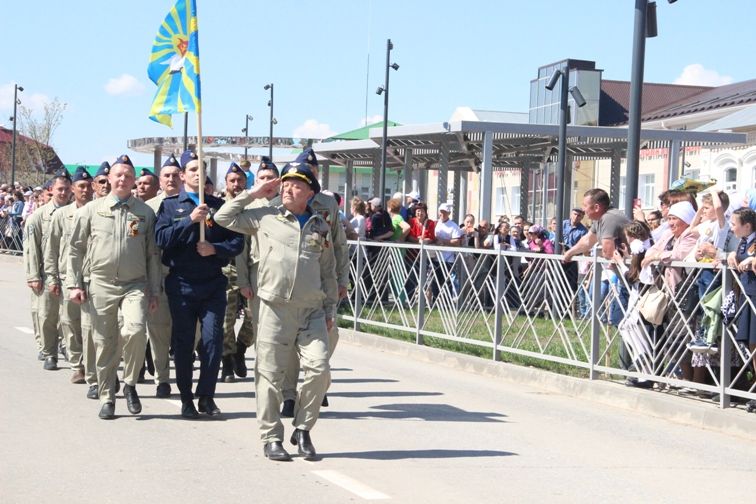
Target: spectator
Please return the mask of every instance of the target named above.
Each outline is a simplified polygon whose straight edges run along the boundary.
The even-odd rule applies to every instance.
[[[359,239],[364,240],[366,237],[366,203],[359,197],[355,196],[351,202],[351,209],[352,219],[350,220],[350,224],[354,231],[358,236]]]
[[[333,193],[333,196],[337,203],[338,209],[338,217],[343,229],[344,229],[347,240],[358,240],[358,233],[354,230],[342,209],[341,210],[342,198],[339,193]]]
[[[491,248],[490,245],[486,247],[485,243],[488,239],[491,232],[490,227],[488,220],[482,219],[479,223],[478,228],[479,240],[480,244],[480,248]]]
[[[754,211],[756,211],[756,188],[751,188],[745,193],[743,201],[741,206],[745,208],[749,208]]]
[[[436,244],[444,246],[457,247],[461,246],[463,233],[458,225],[450,219],[451,208],[448,203],[442,203],[438,208],[438,220],[435,227]],[[452,293],[451,294],[452,298],[456,298],[459,293],[459,286],[458,277],[454,265],[456,256],[455,252],[446,251],[437,254],[438,264],[435,270],[435,281],[433,294],[435,299],[446,284],[448,278],[451,282]]]
[[[541,225],[533,225],[529,228],[528,235],[528,249],[532,252],[552,254],[554,253],[553,243],[549,240],[547,231]]]
[[[410,226],[404,219],[401,214],[402,207],[401,204],[401,199],[397,198],[393,198],[388,201],[388,209],[393,231],[391,238],[391,241],[400,242],[404,242],[410,230]]]
[[[729,205],[729,197],[725,192],[721,192],[703,195],[702,202],[691,225],[700,234],[695,249],[687,260],[702,262],[714,262],[723,251],[729,230],[729,225],[725,217],[725,212]],[[720,279],[715,280],[716,275],[713,270],[705,269],[700,271],[697,285],[699,297],[703,298],[708,290],[716,288],[722,283]]]
[[[756,211],[747,206],[735,211],[730,220],[731,227],[736,237],[740,240],[736,251],[729,254],[727,261],[729,267],[736,270],[741,288],[738,302],[740,313],[736,321],[736,341],[740,344],[749,346],[753,366],[756,366],[756,304],[756,254]],[[748,411],[756,411],[756,400],[752,400],[747,403]]]
[[[377,241],[383,241],[390,240],[394,233],[391,219],[387,212],[384,211],[382,202],[379,197],[374,197],[369,201],[372,212],[370,216],[370,224],[367,237],[372,240]]]
[[[660,225],[663,217],[661,212],[658,210],[653,210],[648,213],[646,220],[647,224],[652,231],[658,228]]]
[[[405,205],[404,205],[407,209],[407,221],[415,216],[415,209],[417,204],[421,202],[421,197],[418,191],[412,191],[405,195]]]
[[[557,221],[556,217],[552,217],[549,222],[547,233],[547,237],[554,245],[556,238]]]
[[[584,216],[584,211],[579,208],[573,208],[570,214],[570,218],[563,221],[562,226],[562,243],[563,251],[567,251],[574,246],[588,233],[588,229],[581,223]],[[576,292],[578,288],[579,278],[579,265],[571,261],[563,265],[565,276],[572,293]]]
[[[427,206],[424,202],[418,202],[414,207],[414,212],[415,216],[410,218],[410,231],[407,237],[407,241],[411,243],[417,243],[427,245],[432,245],[435,241],[435,221],[428,219]],[[407,295],[407,299],[412,303],[417,286],[420,281],[420,263],[417,259],[419,255],[418,249],[409,249],[405,258],[408,274],[407,282],[405,288]]]
[[[406,196],[401,192],[397,192],[393,194],[392,199],[396,199],[399,203],[399,211],[398,213],[406,223],[409,219],[407,206],[403,205],[402,204]],[[388,208],[388,202],[387,205]]]
[[[481,248],[481,240],[479,231],[475,226],[475,217],[471,214],[467,214],[464,219],[462,229],[461,227],[463,233],[462,246],[473,248]]]
[[[364,282],[366,290],[368,302],[373,302],[379,298],[382,303],[388,302],[387,277],[388,272],[386,268],[381,266],[385,264],[381,257],[389,255],[389,249],[368,244],[365,247],[368,266],[365,270]],[[367,239],[374,241],[387,241],[391,239],[394,233],[390,216],[383,208],[381,198],[375,197],[368,201],[373,212],[369,217],[367,229]]]

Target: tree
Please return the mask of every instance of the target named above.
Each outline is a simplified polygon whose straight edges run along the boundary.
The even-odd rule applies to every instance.
[[[66,104],[56,97],[51,101],[45,103],[40,117],[32,110],[22,105],[19,109],[19,130],[32,141],[23,142],[20,150],[17,142],[17,173],[26,172],[32,179],[38,179],[40,175],[51,173],[63,166],[52,146],[52,141],[54,134],[62,122]],[[26,151],[19,158],[19,150]],[[23,159],[25,163],[19,163]]]

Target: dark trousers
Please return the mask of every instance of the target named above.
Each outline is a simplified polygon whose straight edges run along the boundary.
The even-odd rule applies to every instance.
[[[192,401],[193,356],[196,327],[199,321],[201,329],[201,342],[203,350],[200,354],[200,373],[196,391],[197,396],[214,396],[223,350],[223,324],[225,315],[227,278],[219,273],[218,277],[200,282],[187,280],[172,274],[167,275],[165,286],[172,318],[172,332],[171,339],[174,352],[174,361],[176,373],[176,381],[182,401]]]

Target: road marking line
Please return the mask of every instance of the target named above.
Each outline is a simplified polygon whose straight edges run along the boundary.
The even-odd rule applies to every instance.
[[[13,328],[17,330],[20,332],[27,334],[34,334],[34,333],[33,329],[23,326],[17,326]]]
[[[366,500],[381,500],[390,499],[389,496],[371,488],[366,485],[335,470],[321,470],[317,471],[312,471],[312,473]]]

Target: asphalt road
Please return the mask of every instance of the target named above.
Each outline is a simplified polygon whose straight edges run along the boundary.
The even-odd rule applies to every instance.
[[[69,370],[44,371],[36,356],[28,307],[29,297],[19,259],[0,256],[0,315],[4,323],[0,339],[0,448],[0,502],[184,502],[336,503],[387,500],[417,504],[428,502],[677,502],[751,502],[756,475],[756,429],[754,439],[733,437],[583,400],[437,366],[371,348],[344,343],[336,350],[329,408],[325,409],[311,436],[323,460],[276,463],[264,459],[257,432],[252,378],[230,384],[219,383],[216,401],[224,413],[223,420],[184,421],[179,417],[179,398],[155,399],[152,381],[138,386],[143,402],[143,414],[130,416],[120,393],[114,422],[98,420],[99,403],[85,398],[86,386],[69,384]]]

